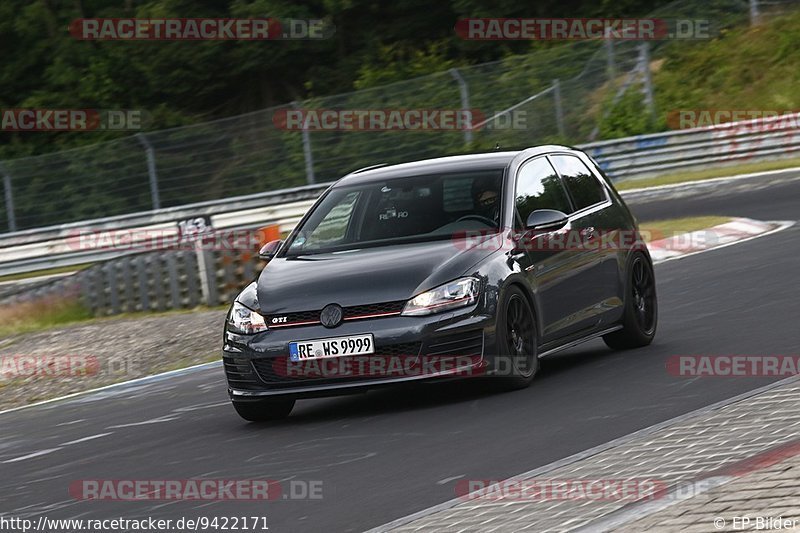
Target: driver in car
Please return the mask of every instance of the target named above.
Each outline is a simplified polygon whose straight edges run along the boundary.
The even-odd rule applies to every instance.
[[[500,208],[499,195],[496,180],[478,180],[473,181],[472,188],[472,195],[475,214],[486,218],[495,222],[495,224],[499,224],[499,212]]]

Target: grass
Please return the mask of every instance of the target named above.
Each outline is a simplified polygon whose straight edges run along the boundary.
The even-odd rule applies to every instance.
[[[159,317],[190,313],[209,311],[227,311],[229,307],[228,305],[224,305],[211,307],[204,305],[200,305],[190,309],[173,309],[162,311],[142,311],[122,313],[110,316],[100,317],[94,317],[98,320],[107,320],[130,319],[149,317]]]
[[[215,307],[201,306],[191,309],[182,309],[154,312],[121,313],[117,315],[102,317],[94,316],[91,311],[75,300],[66,300],[58,303],[48,300],[47,304],[37,301],[26,302],[0,307],[0,338],[16,334],[38,331],[79,323],[95,323],[103,321],[143,318],[148,318],[214,310],[221,311],[226,311],[229,306],[219,306]]]
[[[5,336],[13,334],[47,329],[72,323],[85,321],[94,318],[90,310],[76,300],[69,299],[58,301],[48,300],[46,304],[40,301],[33,301],[18,303],[6,306],[0,307],[0,336]]]
[[[800,167],[800,158],[768,161],[745,164],[732,167],[724,167],[662,175],[649,178],[622,181],[614,184],[615,188],[619,191],[688,182],[692,182],[715,178],[739,175],[751,173]]]
[[[43,276],[59,274],[73,272],[84,269],[92,265],[94,263],[87,263],[76,265],[38,270],[0,276],[0,282],[9,281],[13,281]]]
[[[700,217],[691,217],[672,219],[668,219],[644,222],[640,224],[640,231],[645,241],[649,242],[653,240],[657,240],[675,235],[682,234],[705,229],[731,221],[731,217],[717,216],[702,216]]]

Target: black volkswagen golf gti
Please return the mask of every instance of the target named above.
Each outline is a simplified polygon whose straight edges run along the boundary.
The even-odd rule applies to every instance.
[[[266,244],[260,254],[270,261],[258,279],[241,292],[228,313],[224,335],[223,360],[233,406],[244,419],[256,421],[287,417],[297,399],[353,392],[414,380],[486,378],[503,388],[521,388],[531,384],[542,357],[599,336],[613,349],[647,346],[654,337],[658,317],[653,264],[631,213],[602,171],[581,151],[561,146],[543,146],[519,151],[448,157],[397,165],[372,167],[351,173],[328,188],[285,240]]]

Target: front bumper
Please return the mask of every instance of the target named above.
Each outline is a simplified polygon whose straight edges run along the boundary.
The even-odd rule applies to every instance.
[[[476,313],[475,307],[424,317],[395,316],[346,322],[333,329],[318,325],[274,329],[254,335],[240,335],[226,331],[223,352],[223,359],[231,400],[245,401],[274,396],[314,397],[353,393],[393,384],[426,380],[479,375],[488,365],[484,354],[494,353],[494,317]],[[294,363],[289,361],[288,342],[362,334],[373,333],[376,351],[375,355],[340,357]]]

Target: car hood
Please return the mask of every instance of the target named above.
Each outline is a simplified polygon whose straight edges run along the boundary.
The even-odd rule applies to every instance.
[[[480,243],[449,239],[431,242],[374,247],[342,252],[273,259],[262,272],[258,280],[257,293],[260,310],[266,314],[317,310],[330,303],[336,303],[344,307],[409,299],[416,294],[466,274],[478,262],[500,248],[497,238],[491,238]]]

